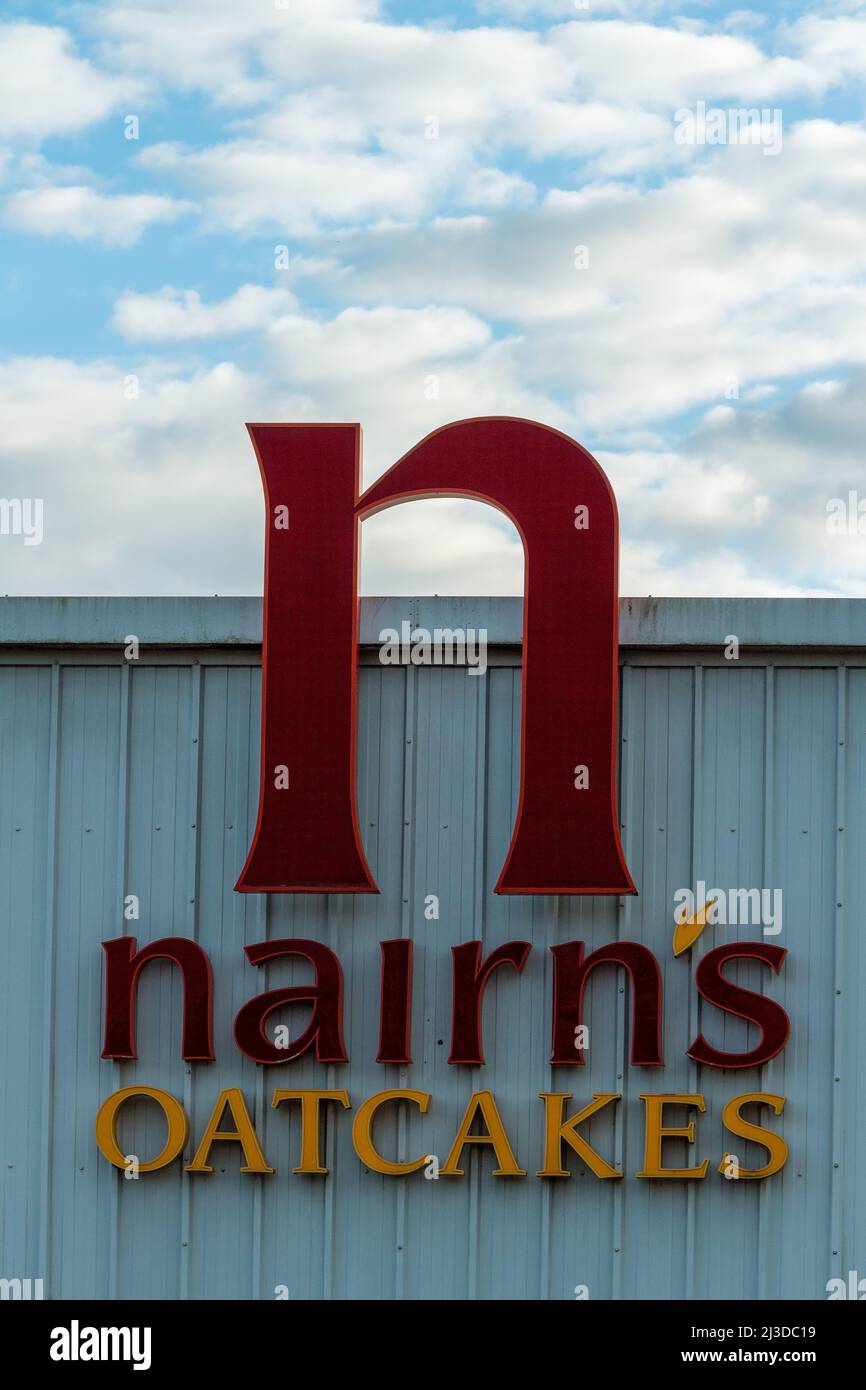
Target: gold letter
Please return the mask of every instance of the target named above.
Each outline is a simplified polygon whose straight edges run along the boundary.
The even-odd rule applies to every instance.
[[[760,1144],[768,1150],[771,1159],[763,1168],[749,1169],[739,1166],[738,1179],[762,1179],[770,1176],[783,1168],[788,1156],[788,1146],[781,1136],[745,1121],[740,1115],[741,1107],[749,1103],[767,1103],[776,1115],[781,1114],[786,1102],[785,1097],[768,1093],[748,1093],[734,1098],[725,1105],[722,1115],[724,1125],[734,1135]],[[719,1172],[724,1172],[725,1160],[719,1166]]]
[[[273,1173],[273,1169],[268,1165],[260,1146],[240,1088],[230,1088],[220,1092],[204,1135],[192,1162],[185,1167],[188,1172],[211,1173],[214,1169],[206,1163],[214,1141],[232,1141],[241,1143],[246,1163],[240,1167],[240,1173]],[[227,1105],[236,1126],[234,1130],[222,1131],[217,1128]]]
[[[707,1175],[709,1160],[705,1159],[698,1168],[670,1169],[662,1167],[662,1142],[665,1137],[683,1137],[692,1145],[695,1141],[694,1119],[683,1127],[663,1127],[663,1109],[666,1104],[693,1105],[701,1112],[705,1111],[705,1103],[702,1094],[642,1094],[640,1098],[644,1100],[646,1109],[645,1148],[644,1169],[635,1175],[639,1178],[667,1178],[702,1179]]]
[[[272,1101],[272,1108],[277,1108],[283,1100],[299,1100],[301,1104],[301,1138],[300,1165],[293,1169],[294,1173],[327,1174],[329,1170],[320,1164],[320,1142],[319,1135],[320,1113],[320,1102],[324,1100],[339,1101],[343,1108],[350,1108],[350,1098],[347,1090],[293,1090],[275,1089]]]
[[[563,1111],[566,1100],[571,1099],[572,1093],[537,1093],[545,1102],[545,1156],[543,1169],[536,1174],[545,1177],[570,1177],[571,1173],[562,1166],[562,1141],[567,1142],[594,1174],[600,1179],[622,1178],[623,1174],[607,1164],[593,1148],[577,1132],[577,1127],[612,1101],[617,1101],[622,1097],[618,1094],[594,1093],[594,1100],[566,1121],[563,1121]]]
[[[372,1143],[372,1125],[374,1116],[381,1105],[390,1100],[406,1099],[416,1103],[423,1115],[427,1112],[431,1097],[428,1093],[409,1089],[392,1089],[372,1096],[364,1102],[358,1111],[354,1120],[352,1134],[355,1150],[362,1162],[373,1171],[389,1175],[407,1175],[423,1168],[429,1159],[426,1154],[414,1161],[392,1162],[382,1158]]]
[[[520,1168],[510,1145],[499,1113],[492,1092],[482,1091],[471,1096],[459,1130],[445,1164],[440,1170],[440,1176],[464,1176],[463,1171],[458,1167],[464,1144],[491,1144],[500,1166],[492,1171],[494,1176],[526,1176],[526,1171]],[[489,1132],[474,1136],[468,1132],[478,1111],[481,1115]]]
[[[166,1166],[181,1154],[186,1143],[188,1132],[187,1116],[181,1103],[164,1090],[146,1086],[131,1086],[114,1092],[100,1105],[95,1124],[96,1143],[103,1154],[113,1165],[125,1170],[129,1161],[119,1147],[116,1136],[116,1124],[117,1112],[125,1101],[135,1096],[146,1096],[156,1101],[161,1107],[166,1117],[168,1129],[166,1143],[160,1154],[148,1162],[139,1162],[138,1172],[152,1171]]]

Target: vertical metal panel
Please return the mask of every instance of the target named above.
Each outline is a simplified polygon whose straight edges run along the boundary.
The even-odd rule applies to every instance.
[[[520,651],[513,647],[479,679],[463,670],[363,666],[360,680],[358,814],[380,896],[238,895],[233,892],[257,809],[260,678],[254,653],[156,649],[133,664],[84,649],[51,658],[37,645],[0,665],[0,1002],[5,1058],[0,1096],[3,1274],[47,1278],[51,1296],[269,1298],[284,1285],[292,1298],[568,1298],[584,1283],[593,1298],[822,1297],[826,1280],[866,1260],[861,1008],[866,1007],[866,964],[859,926],[866,881],[866,672],[860,659],[809,651],[805,632],[798,655],[738,663],[676,650],[627,652],[622,683],[620,817],[638,899],[496,897],[491,892],[512,832],[519,776]],[[732,929],[710,928],[685,958],[672,958],[673,893],[700,878],[710,886],[781,887],[788,958],[779,978],[752,962],[729,968],[730,979],[779,999],[793,1019],[789,1047],[760,1072],[699,1069],[684,1054],[697,1029],[732,1050],[752,1046],[756,1029],[699,1002],[692,978],[697,960]],[[465,1179],[388,1178],[365,1170],[351,1147],[351,1113],[326,1105],[322,1139],[329,1178],[296,1176],[301,1124],[297,1105],[270,1106],[273,1086],[348,1088],[353,1106],[378,1089],[410,1087],[431,1092],[429,1114],[394,1104],[376,1120],[376,1142],[387,1156],[446,1155],[472,1091],[492,1089],[525,1178],[494,1180],[489,1152],[465,1152]],[[187,1163],[222,1087],[241,1087],[274,1175],[241,1176],[233,1145],[216,1145],[212,1176],[187,1175],[179,1165],[129,1182],[97,1154],[92,1127],[99,1101],[120,1085],[156,1084],[184,1099],[192,1121]],[[257,1068],[233,1046],[232,1018],[251,994],[309,978],[309,966],[285,959],[261,971],[246,962],[243,946],[266,937],[312,936],[332,946],[344,966],[348,1067],[322,1066],[310,1055],[284,1067]],[[137,1062],[101,1063],[102,940],[128,932],[144,942],[171,933],[196,936],[214,963],[216,1065],[185,1065],[179,1055],[181,988],[174,967],[155,963],[141,976]],[[659,957],[665,985],[664,1072],[629,1067],[629,985],[615,969],[596,972],[587,991],[588,1066],[550,1068],[551,943],[582,939],[588,952],[617,936],[646,943]],[[508,939],[533,943],[524,973],[497,971],[484,999],[484,1068],[449,1068],[452,945],[475,938],[487,953]],[[792,1150],[785,1170],[767,1183],[727,1183],[715,1170],[731,1141],[721,1126],[723,1103],[748,1089],[787,1095],[781,1127]],[[585,1133],[626,1176],[601,1183],[572,1155],[570,1180],[537,1179],[542,1154],[542,1090],[571,1091],[575,1109],[599,1091],[623,1094]],[[643,1091],[703,1092],[695,1147],[670,1140],[667,1161],[712,1162],[704,1182],[643,1182]],[[377,1065],[380,939],[414,938],[413,1065]],[[135,1103],[119,1124],[124,1151],[145,1158],[162,1146],[162,1120],[153,1106]],[[273,1019],[297,1028],[304,1011],[292,1006]],[[140,919],[124,919],[123,898],[138,896]],[[741,1163],[762,1162],[762,1149],[742,1144]],[[424,915],[435,895],[440,916]]]
[[[52,957],[54,818],[56,775],[56,677],[51,667],[33,668],[11,666],[0,669],[0,910],[4,926],[0,936],[0,1037],[5,1064],[2,1073],[0,1179],[0,1239],[10,1277],[44,1278],[48,1259],[48,1218],[44,1198],[44,1183],[50,1147],[52,1110],[48,1097],[52,1061],[51,1012],[42,1004],[53,975]],[[42,1174],[41,1200],[35,1200],[36,1174]]]
[[[793,1298],[824,1270],[827,1278],[832,1164],[833,1043],[836,818],[835,801],[837,714],[835,669],[776,670],[775,754],[776,780],[774,857],[784,890],[786,915],[783,942],[790,950],[774,996],[782,1001],[793,1021],[791,1040],[785,1050],[764,1069],[765,1089],[790,1096],[787,1128],[797,1139],[792,1158],[767,1195],[769,1246],[778,1263],[769,1276],[780,1297]]]
[[[862,926],[866,896],[866,855],[863,850],[866,833],[866,669],[853,667],[847,671],[846,727],[840,749],[845,771],[844,830],[845,858],[841,900],[845,904],[841,914],[835,1019],[841,1082],[834,1083],[836,1111],[841,1131],[834,1160],[840,1163],[836,1196],[841,1216],[841,1241],[831,1246],[831,1274],[844,1277],[849,1269],[859,1269],[861,1278],[866,1277],[866,1264],[862,1253],[866,1245],[866,1193],[862,1176],[866,1169],[866,1073],[863,1063],[863,1020],[866,1015],[866,945]]]
[[[764,886],[763,844],[764,804],[764,672],[754,668],[735,668],[704,668],[702,735],[695,748],[699,792],[695,807],[696,850],[693,880],[703,879],[709,887]],[[760,1184],[720,1180],[716,1171],[722,1155],[729,1147],[744,1167],[761,1159],[725,1134],[720,1118],[723,1105],[734,1095],[765,1089],[757,1071],[721,1072],[708,1067],[690,1067],[690,1089],[703,1093],[708,1109],[698,1128],[704,1139],[698,1156],[711,1156],[711,1172],[701,1187],[714,1186],[716,1202],[705,1202],[705,1191],[695,1192],[695,1285],[697,1297],[757,1297],[758,1271],[763,1258],[758,1243]],[[705,1005],[691,983],[692,1025],[715,1045],[738,1051],[753,1047],[757,1040],[757,1029]],[[761,926],[708,929],[691,952],[691,974],[704,953],[725,939],[761,938]],[[743,961],[728,966],[725,973],[732,981],[760,993],[766,983],[762,968]],[[754,1120],[767,1123],[767,1112]]]
[[[625,1066],[622,1082],[606,1089],[623,1089],[625,1152],[623,1188],[622,1296],[628,1298],[654,1298],[660,1285],[673,1297],[687,1296],[689,1194],[687,1183],[637,1181],[633,1175],[643,1167],[644,1092],[689,1093],[693,1088],[690,1065],[684,1055],[689,986],[687,964],[671,956],[672,904],[675,888],[688,884],[691,854],[691,773],[693,701],[693,673],[689,670],[646,667],[625,685],[636,705],[628,756],[634,759],[627,823],[635,828],[630,863],[641,897],[631,905],[627,936],[652,948],[661,965],[665,1003],[664,1072]],[[588,1080],[592,1090],[602,1089],[592,1074]],[[673,1146],[668,1162],[676,1162],[678,1146]],[[623,977],[614,987],[628,989]],[[673,1124],[685,1122],[674,1115]]]

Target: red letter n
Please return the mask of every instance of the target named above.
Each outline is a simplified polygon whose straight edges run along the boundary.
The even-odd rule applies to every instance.
[[[576,1045],[576,1031],[583,1022],[583,995],[589,973],[599,965],[611,963],[625,967],[630,977],[632,1012],[631,1041],[631,1064],[645,1066],[662,1066],[662,980],[657,960],[652,951],[640,943],[623,941],[603,945],[584,959],[584,942],[572,942],[550,947],[554,960],[553,1036],[551,1063],[584,1065],[583,1049]]]
[[[145,964],[153,959],[168,959],[180,967],[183,983],[183,1014],[182,1057],[188,1061],[211,1061],[215,1059],[212,1035],[213,980],[209,958],[198,943],[188,938],[176,937],[161,938],[136,951],[136,937],[126,936],[101,943],[106,957],[106,999],[104,1045],[101,1058],[137,1059],[135,1019],[138,977]]]
[[[512,841],[494,891],[533,894],[622,894],[635,892],[621,849],[615,795],[618,662],[617,623],[618,523],[614,496],[605,475],[592,456],[565,435],[529,420],[490,418],[457,422],[431,433],[359,497],[360,429],[357,425],[250,425],[261,472],[266,506],[262,756],[258,820],[249,854],[236,886],[239,891],[377,892],[360,841],[355,795],[358,610],[358,521],[386,507],[425,496],[464,496],[496,506],[512,520],[524,541],[525,563],[520,794]]]

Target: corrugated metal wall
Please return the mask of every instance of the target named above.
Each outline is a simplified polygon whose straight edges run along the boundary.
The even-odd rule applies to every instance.
[[[626,856],[641,896],[631,899],[499,898],[491,894],[515,816],[519,747],[519,604],[487,601],[365,601],[365,632],[389,615],[453,626],[481,616],[498,647],[484,679],[458,670],[362,667],[360,687],[359,792],[363,838],[381,897],[240,896],[231,889],[248,847],[258,797],[259,653],[236,633],[230,600],[175,602],[95,601],[0,609],[0,968],[2,1276],[43,1277],[50,1297],[271,1298],[279,1284],[294,1298],[570,1298],[584,1284],[593,1298],[822,1298],[828,1277],[866,1266],[865,1071],[858,1072],[866,991],[862,922],[866,882],[866,621],[858,604],[839,604],[824,624],[807,604],[624,606],[620,807]],[[700,1027],[717,1046],[751,1046],[753,1029],[698,1002],[687,959],[671,956],[673,892],[702,878],[712,885],[782,887],[787,960],[779,978],[741,962],[730,977],[779,999],[793,1019],[789,1047],[761,1072],[699,1070],[683,1054]],[[337,951],[345,969],[348,1067],[324,1067],[309,1057],[279,1068],[257,1068],[234,1047],[230,1025],[241,1002],[266,987],[264,973],[245,963],[243,944],[287,934],[317,937]],[[429,1115],[403,1105],[383,1111],[375,1134],[386,1155],[447,1154],[471,1091],[493,1090],[526,1179],[493,1179],[489,1152],[468,1152],[464,1179],[387,1178],[366,1171],[352,1151],[350,1113],[327,1114],[327,1179],[298,1176],[298,1107],[270,1109],[273,1086],[348,1086],[353,1103],[389,1086],[431,1091]],[[101,1100],[122,1084],[156,1084],[184,1099],[197,1142],[221,1086],[243,1087],[274,1176],[240,1176],[235,1146],[217,1144],[215,1174],[191,1178],[179,1166],[128,1182],[96,1151],[92,1123]],[[591,949],[617,936],[646,942],[660,958],[665,985],[664,1072],[627,1066],[628,991],[614,971],[598,972],[589,990],[590,1066],[550,1069],[551,944],[579,938]],[[179,1057],[181,984],[169,964],[147,967],[139,990],[137,1063],[101,1062],[102,940],[131,931],[143,942],[170,933],[195,935],[214,962],[216,1064],[187,1066]],[[499,971],[486,992],[484,1069],[448,1067],[451,944],[476,938],[488,949],[515,937],[535,943],[523,976]],[[587,1131],[599,1151],[624,1165],[622,1182],[600,1182],[575,1159],[570,1181],[540,1180],[543,1108],[537,1091],[571,1090],[582,1105],[597,1091],[624,1092],[617,1118],[608,1110]],[[727,1182],[714,1171],[724,1150],[741,1143],[741,1162],[764,1161],[764,1153],[724,1135],[721,1105],[749,1089],[787,1095],[781,1127],[791,1151],[784,1172],[766,1182]],[[666,1162],[712,1160],[705,1182],[637,1181],[643,1157],[643,1090],[705,1093],[696,1149],[670,1141]],[[415,939],[414,1066],[377,1066],[379,940],[403,934]],[[142,1102],[120,1123],[123,1149],[146,1158],[163,1146],[162,1118]],[[95,606],[102,643],[134,631],[155,645],[127,664],[116,647],[92,648]],[[761,928],[709,928],[692,954]],[[267,988],[307,978],[302,965],[269,967]],[[745,644],[738,663],[721,659],[725,634],[738,632]],[[124,923],[121,907],[125,893],[140,896],[141,921]],[[440,920],[424,920],[425,895],[439,895]],[[841,623],[859,645],[827,647]],[[767,645],[780,630],[796,633],[796,647]]]

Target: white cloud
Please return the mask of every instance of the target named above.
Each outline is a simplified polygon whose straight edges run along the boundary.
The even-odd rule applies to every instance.
[[[29,231],[41,236],[66,236],[78,241],[96,241],[109,246],[128,246],[134,244],[150,225],[170,223],[194,210],[192,203],[159,195],[142,194],[128,195],[105,195],[83,185],[71,185],[16,190],[6,201],[3,214],[7,225],[18,231]]]
[[[363,522],[361,585],[363,593],[379,595],[472,593],[488,595],[506,595],[523,593],[524,558],[522,544],[515,527],[502,514],[483,504],[449,499],[432,499],[395,506],[379,513]]]
[[[727,98],[762,104],[784,96],[819,90],[826,79],[813,65],[801,59],[784,56],[768,57],[752,39],[721,33],[700,34],[667,26],[618,21],[584,23],[576,20],[555,31],[558,49],[572,65],[584,89],[600,98],[667,111],[701,98],[711,103]]]
[[[385,295],[395,306],[436,298],[473,311],[486,319],[512,323],[521,336],[514,354],[526,386],[570,400],[582,429],[616,430],[670,417],[694,405],[724,404],[733,377],[740,392],[798,375],[824,373],[840,363],[866,361],[866,242],[861,234],[866,212],[866,129],[823,121],[806,123],[788,133],[784,155],[766,160],[756,148],[723,148],[711,167],[648,189],[616,183],[551,194],[541,208],[484,218],[441,219],[428,226],[349,234],[341,240],[346,270],[340,293],[360,303],[375,303]],[[576,246],[588,247],[589,266],[575,269]]]
[[[866,372],[859,370],[846,381],[816,381],[766,409],[743,407],[712,415],[675,451],[600,452],[599,459],[609,474],[618,497],[623,533],[623,592],[708,596],[741,594],[837,596],[866,596],[866,551],[861,534],[838,534],[828,528],[828,503],[835,497],[847,503],[849,491],[864,499],[861,440],[866,429]]]
[[[561,19],[573,19],[577,10],[586,20],[593,17],[644,18],[662,14],[670,8],[669,0],[475,0],[475,8],[480,15],[494,17],[501,16],[511,19],[521,19],[547,17]],[[686,9],[691,2],[700,4],[702,0],[685,0],[677,9]]]
[[[262,494],[243,421],[253,418],[281,418],[303,409],[303,403],[284,392],[278,404],[263,382],[227,363],[184,378],[151,361],[138,366],[139,397],[128,399],[128,371],[108,362],[80,364],[53,358],[19,358],[0,364],[0,410],[4,419],[0,466],[7,495],[43,498],[45,541],[34,548],[3,541],[4,592],[69,594],[255,592],[261,585]]]
[[[209,371],[189,373],[149,360],[134,369],[140,385],[138,398],[126,398],[130,368],[105,361],[81,365],[52,358],[15,359],[0,365],[0,413],[4,419],[0,464],[6,495],[43,497],[46,539],[38,548],[3,543],[4,593],[261,593],[263,528],[261,488],[245,420],[358,420],[364,427],[365,478],[370,481],[427,433],[450,420],[478,413],[514,413],[564,424],[562,414],[552,402],[526,392],[514,378],[508,351],[494,345],[460,356],[477,327],[422,312],[411,325],[402,315],[371,317],[325,329],[347,375],[336,394],[323,371],[302,390],[289,377],[280,383],[223,363]],[[457,501],[417,503],[370,520],[363,529],[363,586],[366,592],[421,590],[499,592],[519,591],[522,557],[509,524],[495,510]],[[391,354],[395,343],[414,354],[385,371],[357,372],[366,357]],[[429,399],[425,389],[429,363],[434,361],[440,395]],[[316,347],[320,368],[325,344]],[[70,467],[71,456],[87,465]]]
[[[219,300],[208,302],[198,287],[122,292],[110,325],[130,344],[198,344],[245,332],[244,359],[261,362],[253,372],[225,362],[205,372],[155,359],[133,364],[16,359],[0,364],[1,462],[6,492],[45,496],[47,537],[42,547],[3,547],[10,591],[258,592],[261,582],[261,495],[245,419],[360,420],[364,430],[368,482],[434,427],[469,415],[508,414],[543,420],[596,447],[620,498],[625,593],[866,593],[863,539],[827,535],[826,500],[861,485],[866,351],[866,129],[855,121],[789,120],[789,109],[861,76],[863,7],[839,5],[773,30],[745,12],[711,20],[705,6],[638,0],[595,0],[587,16],[560,0],[488,0],[486,28],[395,21],[396,9],[365,0],[298,0],[241,7],[232,0],[107,0],[75,15],[98,45],[88,62],[60,29],[0,26],[14,97],[0,100],[0,133],[26,143],[135,108],[128,93],[152,94],[158,116],[180,91],[203,93],[194,124],[152,122],[185,143],[122,145],[123,191],[85,170],[19,155],[5,162],[5,223],[25,232],[131,247],[146,229],[200,211],[198,230],[224,234],[216,252],[243,267]],[[519,592],[523,559],[515,532],[497,513],[457,499],[386,511],[364,525],[363,572],[367,591]],[[673,112],[700,99],[715,105],[783,105],[784,152],[772,159],[753,148],[680,148],[673,141]],[[310,238],[272,287],[254,283],[259,248],[231,244],[266,231],[278,242]],[[161,285],[146,262],[123,276],[127,284]],[[127,401],[122,381],[135,370],[141,397]],[[137,191],[143,170],[162,179],[158,191]],[[575,247],[587,246],[589,266],[576,269]]]
[[[202,197],[209,225],[247,234],[267,226],[300,237],[334,225],[349,226],[377,219],[420,220],[442,207],[520,206],[532,202],[532,167],[514,171],[514,157],[587,161],[595,174],[619,174],[707,159],[707,149],[684,150],[673,142],[672,117],[678,107],[700,100],[754,105],[822,91],[837,75],[833,63],[798,40],[790,54],[769,55],[750,37],[614,19],[578,18],[544,32],[512,27],[435,28],[379,21],[370,7],[292,8],[278,21],[258,10],[242,16],[218,6],[186,75],[175,72],[176,55],[190,17],[147,6],[110,8],[103,24],[122,46],[123,61],[148,71],[164,62],[163,79],[203,86],[219,101],[230,91],[252,111],[218,141],[196,148],[168,142],[142,151],[143,167],[170,175]]]
[[[126,290],[115,303],[111,326],[127,340],[143,342],[182,341],[234,334],[263,328],[278,316],[295,308],[297,301],[289,290],[246,284],[220,303],[205,305],[196,291],[165,286],[158,293],[142,294]]]
[[[24,23],[1,23],[0,28],[0,139],[38,140],[51,135],[68,135],[104,118],[118,107],[125,94],[132,97],[140,87],[109,75],[75,54],[70,36],[62,29]]]
[[[208,226],[243,233],[267,227],[282,235],[299,236],[311,234],[323,223],[359,223],[387,215],[415,218],[423,215],[435,193],[445,190],[441,157],[422,158],[420,148],[418,160],[337,148],[310,150],[285,143],[243,139],[191,152],[172,145],[158,145],[142,153],[141,160],[145,169],[174,175],[185,188],[195,188],[205,202]]]
[[[836,85],[866,75],[866,16],[861,9],[860,16],[835,17],[807,15],[791,24],[788,31],[795,46],[822,74],[826,82]]]
[[[544,420],[581,439],[579,421],[519,383],[512,346],[505,343],[452,359],[439,368],[439,399],[425,397],[423,363],[344,380],[336,398],[323,379],[299,391],[226,364],[187,375],[149,361],[139,364],[140,398],[127,400],[123,370],[108,362],[80,365],[55,359],[15,359],[0,366],[0,409],[4,422],[0,461],[6,494],[44,498],[45,540],[39,548],[4,543],[4,591],[38,593],[260,593],[263,520],[259,478],[243,422],[250,419],[359,419],[364,427],[367,482],[442,422],[475,414],[513,414]],[[861,373],[831,390],[822,382],[768,408],[742,408],[705,422],[676,449],[596,450],[617,492],[622,530],[622,593],[866,595],[866,550],[861,536],[835,535],[827,529],[827,503],[863,486],[861,440],[866,432],[866,376]],[[387,510],[363,525],[363,591],[520,593],[523,557],[514,529],[494,510],[453,498]],[[87,467],[70,467],[70,440]],[[377,341],[371,324],[366,348]]]
[[[258,105],[275,95],[275,89],[262,72],[261,56],[288,31],[308,25],[335,26],[374,18],[379,8],[375,0],[268,0],[262,4],[239,4],[237,0],[186,0],[180,5],[164,0],[109,0],[89,16],[91,29],[99,42],[106,61],[119,70],[166,82],[179,90],[202,90],[212,94],[218,103],[227,106]]]
[[[269,338],[279,369],[293,382],[340,388],[347,379],[361,379],[408,371],[481,350],[491,341],[489,326],[465,310],[431,305],[418,310],[388,308],[348,308],[328,322],[295,315],[282,317],[271,327]]]

